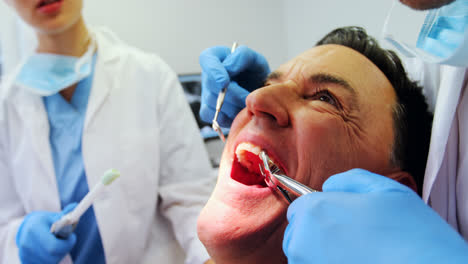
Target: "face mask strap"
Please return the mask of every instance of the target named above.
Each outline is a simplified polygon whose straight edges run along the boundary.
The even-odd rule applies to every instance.
[[[85,65],[91,60],[94,53],[96,49],[96,43],[95,38],[92,34],[90,37],[91,41],[85,54],[79,59],[78,60],[75,66],[75,71],[77,74],[81,74],[81,68]]]
[[[406,43],[394,37],[391,32],[389,26],[392,22],[392,13],[396,11],[397,0],[394,0],[384,23],[382,31],[382,39],[388,42],[404,56],[410,58],[416,57],[428,63],[435,64],[444,64],[461,67],[468,67],[468,25],[457,25],[459,28],[464,27],[464,32],[459,32],[459,39],[452,38],[452,40],[459,42],[458,47],[454,48],[445,44],[444,40],[439,37],[434,38],[430,35],[435,29],[433,27],[437,26],[436,21],[440,18],[447,18],[456,17],[460,14],[465,14],[465,10],[468,10],[468,1],[464,0],[462,1],[458,0],[447,6],[428,11],[423,22],[417,39],[415,44],[410,43]],[[456,32],[448,26],[444,27],[440,27],[436,30],[447,30],[451,32]],[[447,52],[443,53],[444,47],[447,47]],[[463,22],[466,20],[459,20]]]
[[[394,9],[396,5],[396,1],[399,1],[397,0],[393,0],[392,3],[392,4],[384,22],[382,33],[382,39],[385,39],[388,34],[388,25],[392,15]]]
[[[426,61],[433,62],[440,60],[440,59],[433,55],[418,49],[416,46],[409,45],[403,42],[396,39],[393,35],[389,33],[388,26],[389,24],[398,0],[394,0],[386,18],[384,22],[382,33],[382,39],[388,42],[402,54],[406,57],[411,58],[417,57],[421,58]],[[428,18],[426,18],[424,23],[427,23]]]

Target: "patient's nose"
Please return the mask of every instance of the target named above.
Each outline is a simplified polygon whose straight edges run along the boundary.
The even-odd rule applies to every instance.
[[[246,105],[248,110],[255,116],[261,118],[265,118],[273,120],[281,127],[285,127],[289,126],[290,121],[289,116],[288,107],[287,109],[288,100],[292,96],[288,93],[291,93],[291,86],[294,84],[289,82],[282,84],[275,84],[260,88],[249,94],[246,100]]]

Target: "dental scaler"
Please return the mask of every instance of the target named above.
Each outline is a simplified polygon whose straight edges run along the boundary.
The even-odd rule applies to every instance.
[[[213,130],[217,132],[221,140],[222,138],[223,144],[226,140],[226,139],[222,130],[217,121],[222,105],[223,105],[228,86],[228,83],[220,92],[218,95],[217,99],[215,115],[212,122],[212,126]],[[237,42],[234,42],[231,49],[231,55],[235,51],[238,45]]]

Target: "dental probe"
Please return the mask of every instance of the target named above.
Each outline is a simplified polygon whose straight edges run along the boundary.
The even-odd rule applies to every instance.
[[[227,90],[229,83],[220,91],[217,98],[216,109],[216,110],[214,118],[212,122],[212,128],[217,132],[219,137],[221,138],[224,143],[225,141],[225,137],[217,121],[218,116],[224,101]],[[238,45],[237,42],[234,42],[231,49],[231,54],[234,52]]]
[[[104,187],[110,185],[114,180],[120,176],[120,172],[114,169],[110,169],[104,173],[100,180],[93,188],[81,201],[72,211],[63,216],[51,226],[50,232],[54,234],[58,238],[66,239],[74,230],[80,218],[85,212],[92,204],[97,196],[104,190]]]
[[[261,150],[260,155],[263,164],[259,164],[261,173],[265,177],[265,181],[268,186],[279,191],[286,199],[290,204],[292,201],[290,194],[293,194],[298,197],[306,194],[318,191],[311,188],[301,183],[290,178],[285,175],[279,174],[280,170],[271,160],[265,152]]]

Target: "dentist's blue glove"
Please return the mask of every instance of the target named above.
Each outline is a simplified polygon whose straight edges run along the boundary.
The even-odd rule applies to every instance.
[[[16,237],[16,243],[18,247],[20,259],[23,264],[38,263],[59,263],[72,249],[76,241],[76,236],[73,232],[66,240],[57,238],[50,232],[51,225],[65,214],[73,210],[78,204],[74,203],[66,206],[63,211],[59,213],[40,211],[29,213],[24,219],[18,230]]]
[[[202,89],[200,113],[201,120],[211,123],[215,115],[217,97],[222,88],[229,84],[226,96],[218,118],[218,123],[223,127],[229,127],[235,117],[245,106],[245,99],[250,92],[262,86],[270,71],[267,61],[262,55],[245,46],[239,46],[232,55],[229,47],[217,46],[204,50],[201,54],[199,59],[202,70]]]
[[[423,202],[415,192],[391,179],[359,169],[355,169],[331,177],[323,184],[323,193],[314,193],[303,196],[295,200],[288,209],[288,215],[289,224],[286,230],[283,242],[283,249],[288,259],[288,263],[294,264],[323,263],[387,263],[391,264],[400,263],[422,263],[426,264],[437,263],[468,263],[468,245],[458,233],[450,226],[434,211]]]

